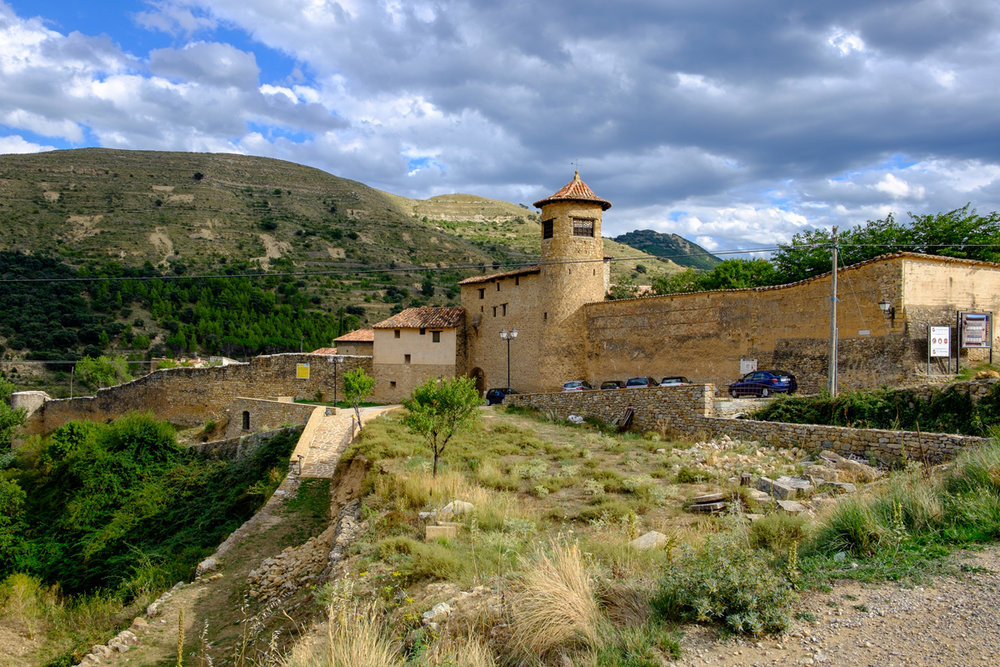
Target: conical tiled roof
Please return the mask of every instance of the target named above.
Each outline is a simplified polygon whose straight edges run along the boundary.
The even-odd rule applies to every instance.
[[[599,197],[580,179],[578,170],[576,171],[573,180],[564,186],[554,194],[533,204],[536,208],[540,208],[544,205],[556,201],[563,201],[567,200],[599,203],[604,211],[611,207],[611,203]]]

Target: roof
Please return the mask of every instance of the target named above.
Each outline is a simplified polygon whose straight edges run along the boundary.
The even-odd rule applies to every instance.
[[[323,347],[312,351],[311,354],[326,355],[337,355],[337,348],[333,347]]]
[[[577,201],[599,203],[604,211],[611,207],[611,203],[599,197],[580,179],[578,170],[576,171],[573,180],[555,193],[547,198],[538,201],[533,204],[535,207],[540,208],[546,204],[556,201]]]
[[[406,309],[395,315],[374,325],[375,329],[428,328],[456,328],[464,322],[465,310],[460,307],[417,307]]]
[[[374,329],[367,328],[355,330],[334,339],[334,342],[374,342]]]
[[[532,274],[540,272],[540,266],[535,265],[504,272],[480,276],[476,276],[464,279],[458,282],[459,285],[465,285],[489,282],[500,279],[519,276]]]

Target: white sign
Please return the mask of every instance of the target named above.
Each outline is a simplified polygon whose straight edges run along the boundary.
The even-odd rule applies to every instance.
[[[951,328],[947,326],[930,326],[929,335],[930,357],[950,357],[951,344],[950,343],[950,336]]]
[[[740,362],[740,372],[741,376],[753,372],[757,370],[757,359],[755,358],[741,357]]]

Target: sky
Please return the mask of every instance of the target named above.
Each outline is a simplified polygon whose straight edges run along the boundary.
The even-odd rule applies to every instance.
[[[773,247],[805,229],[855,226],[893,213],[899,219],[971,205],[982,213],[1000,210],[1000,3],[989,0],[840,0],[836,2],[749,0],[506,0],[340,0],[0,0],[0,154],[83,147],[240,153],[291,160],[413,199],[462,192],[531,205],[571,180],[575,168],[596,194],[614,203],[604,216],[605,237],[641,228],[679,234],[714,251]]]

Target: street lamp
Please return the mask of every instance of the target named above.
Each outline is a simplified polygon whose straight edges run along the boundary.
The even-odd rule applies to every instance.
[[[500,337],[507,342],[507,390],[509,391],[511,387],[510,376],[510,342],[517,337],[518,333],[517,329],[506,330],[508,329],[501,329],[500,333]]]

